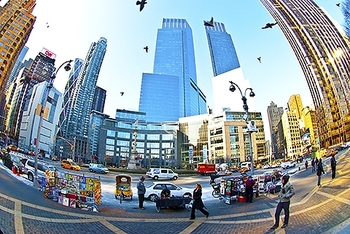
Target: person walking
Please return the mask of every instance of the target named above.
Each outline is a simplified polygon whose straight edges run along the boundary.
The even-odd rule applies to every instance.
[[[308,168],[308,162],[309,161],[305,160],[305,170],[309,169]]]
[[[311,162],[312,170],[312,172],[315,172],[316,168],[315,163],[315,159],[313,158]]]
[[[322,174],[325,174],[323,167],[322,159],[320,158],[318,161],[316,168],[316,174],[318,177],[317,186],[319,186],[320,188],[321,184],[321,178]]]
[[[143,210],[145,209],[143,205],[144,199],[144,197],[146,190],[144,183],[145,177],[143,176],[141,176],[137,184],[138,196],[139,204],[139,208]]]
[[[279,227],[280,215],[280,214],[283,208],[285,216],[283,224],[281,228],[284,228],[288,226],[289,218],[289,214],[290,200],[294,195],[295,194],[293,186],[289,181],[290,176],[286,173],[282,178],[282,186],[278,196],[280,200],[276,208],[275,215],[275,224],[270,228],[274,230]]]
[[[255,180],[253,180],[252,176],[249,176],[246,182],[246,202],[248,203],[252,203],[253,199],[253,188],[255,184]]]
[[[193,197],[192,195],[193,202],[192,207],[190,220],[194,220],[195,218],[195,211],[196,209],[201,211],[206,217],[207,219],[209,215],[209,212],[204,209],[204,205],[201,196],[202,198],[202,186],[198,183],[197,182],[196,187],[193,192]]]
[[[336,170],[336,163],[337,163],[335,159],[335,157],[333,154],[330,161],[331,163],[332,176],[331,174],[332,178],[333,180],[335,178]]]

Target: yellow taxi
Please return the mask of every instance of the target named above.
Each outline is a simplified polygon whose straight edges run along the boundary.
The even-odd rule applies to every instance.
[[[64,168],[73,170],[80,171],[81,169],[79,165],[73,161],[68,159],[66,160],[62,160],[61,162],[61,166]]]

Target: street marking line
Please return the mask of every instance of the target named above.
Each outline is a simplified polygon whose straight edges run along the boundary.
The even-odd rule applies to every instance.
[[[180,234],[189,234],[193,232],[196,228],[202,224],[202,222],[200,221],[194,221],[193,223],[179,233]]]
[[[21,204],[18,200],[16,203],[15,201],[14,213],[14,217],[15,233],[18,234],[24,234],[24,229],[22,219]]]
[[[102,220],[101,222],[100,220],[100,223],[107,227],[109,229],[113,232],[119,234],[125,234],[127,233],[123,231],[116,227],[106,220]]]
[[[334,200],[336,200],[340,202],[344,203],[348,205],[350,205],[350,200],[346,199],[336,196],[326,193],[319,191],[317,193],[324,196]]]

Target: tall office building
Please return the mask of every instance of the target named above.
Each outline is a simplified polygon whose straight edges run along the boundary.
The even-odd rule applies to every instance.
[[[0,52],[1,56],[0,65],[1,68],[0,73],[0,96],[4,95],[5,86],[13,68],[18,57],[25,45],[33,28],[34,24],[36,20],[36,17],[32,15],[36,2],[35,0],[10,0],[2,7],[0,7],[0,34],[1,36],[0,41],[1,47]]]
[[[260,0],[264,6],[278,24],[294,52],[306,79],[315,108],[317,121],[320,146],[326,148],[333,145],[340,144],[350,140],[350,117],[349,113],[350,107],[350,90],[349,86],[350,68],[350,60],[349,47],[344,37],[326,13],[312,0],[297,1],[287,0]]]
[[[5,128],[7,132],[9,137],[14,139],[15,141],[18,140],[21,124],[23,111],[27,110],[32,94],[34,85],[44,81],[48,81],[51,75],[55,69],[55,59],[56,55],[47,49],[43,48],[32,62],[30,67],[24,67],[20,72],[13,83],[10,85],[7,91],[6,100],[6,111],[5,109],[6,123]]]
[[[75,149],[72,156],[75,160],[87,157],[88,151],[88,135],[90,116],[93,104],[93,99],[99,74],[107,48],[107,39],[102,37],[97,42],[93,42],[90,47],[86,57],[80,68],[78,77],[76,79],[75,87],[71,95],[71,100],[69,104],[64,106],[65,110],[63,111],[66,115],[63,119],[64,121],[60,123],[60,132],[59,136],[63,137],[65,140],[57,138],[58,145],[65,147],[64,152],[65,153],[71,149]],[[71,72],[71,76],[75,74]],[[69,84],[66,88],[69,88]]]
[[[225,26],[223,23],[215,22],[213,27],[209,26],[205,26],[208,43],[211,59],[213,72],[214,76],[217,76],[224,73],[235,69],[240,67],[240,65],[231,35],[226,32]]]
[[[247,88],[251,88],[249,80],[245,80],[234,45],[231,35],[226,32],[225,25],[219,22],[214,22],[214,26],[205,26],[205,28],[212,64],[213,73],[212,84],[214,104],[214,112],[217,114],[227,110],[238,111],[243,111],[242,102],[238,101],[242,97],[238,89],[234,94],[229,91],[230,84],[229,81],[232,81],[238,85],[243,91]],[[254,102],[253,99],[248,99],[248,105],[250,110],[255,110]]]
[[[147,121],[176,121],[181,117],[191,116],[206,113],[206,97],[197,85],[196,69],[195,62],[194,47],[192,34],[192,30],[186,20],[182,19],[163,19],[162,28],[158,30],[156,45],[153,74],[143,74],[141,88],[139,107],[139,111],[146,113]]]
[[[70,72],[68,80],[65,87],[63,98],[62,111],[60,114],[59,120],[59,124],[61,127],[58,134],[61,135],[66,135],[65,132],[66,131],[65,126],[67,127],[67,122],[72,109],[71,108],[73,97],[74,90],[76,89],[77,80],[81,70],[84,60],[83,60],[79,58],[74,59],[74,63]]]
[[[279,154],[279,149],[280,147],[278,145],[278,125],[281,120],[282,115],[284,111],[283,112],[283,107],[279,107],[272,101],[271,100],[270,106],[267,107],[267,115],[270,128],[271,140],[271,150],[272,156],[273,158],[277,158]]]

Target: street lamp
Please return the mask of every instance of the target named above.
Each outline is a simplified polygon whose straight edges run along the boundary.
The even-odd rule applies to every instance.
[[[256,132],[256,127],[251,125],[255,125],[253,121],[250,121],[249,116],[248,108],[246,94],[249,89],[250,91],[249,96],[252,97],[256,96],[255,95],[252,88],[246,88],[243,94],[239,86],[235,83],[231,81],[229,81],[231,85],[230,85],[229,89],[232,93],[233,92],[236,90],[236,86],[237,87],[241,95],[241,98],[243,102],[243,108],[245,112],[245,114],[244,118],[246,122],[248,125],[248,134],[250,151],[251,167],[251,173],[253,176],[254,172],[254,161],[252,145],[252,138],[251,136],[252,132]]]
[[[43,115],[45,108],[48,96],[50,91],[53,86],[53,82],[56,77],[57,72],[59,71],[62,66],[64,66],[65,71],[69,71],[71,68],[71,62],[74,60],[68,60],[63,63],[55,70],[52,73],[49,81],[44,81],[48,83],[47,84],[43,93],[42,99],[40,105],[37,106],[37,108],[40,108],[40,112],[35,112],[39,114],[39,123],[38,128],[37,137],[35,140],[35,147],[36,145],[35,152],[35,156],[34,173],[35,175],[33,181],[33,186],[37,188],[38,182],[38,156],[39,152],[40,136],[43,119]]]

